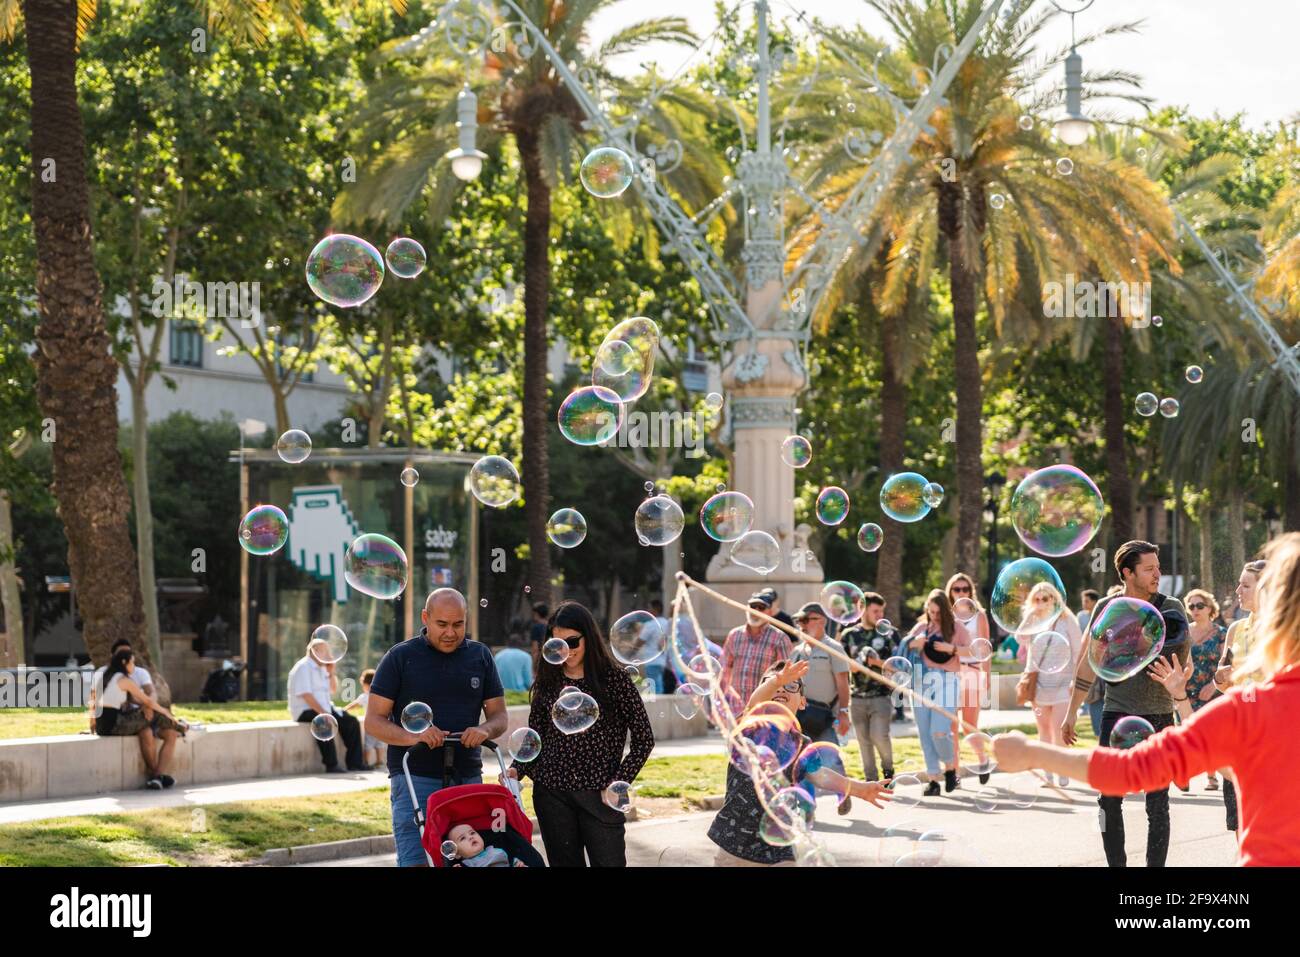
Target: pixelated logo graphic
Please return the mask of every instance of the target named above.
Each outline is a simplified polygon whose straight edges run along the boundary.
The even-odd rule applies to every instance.
[[[293,565],[314,577],[331,584],[334,602],[342,604],[348,601],[348,587],[343,575],[344,561],[348,546],[361,532],[354,519],[338,485],[294,487],[292,503],[287,511],[289,534],[286,550]]]

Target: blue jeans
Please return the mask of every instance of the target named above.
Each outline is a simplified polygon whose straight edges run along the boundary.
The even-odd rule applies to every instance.
[[[1087,707],[1094,736],[1100,739],[1100,731],[1104,704],[1104,700],[1100,700],[1087,704]]]
[[[653,684],[655,693],[660,695],[664,690],[664,677],[665,665],[660,661],[645,665],[644,668],[646,676]]]
[[[959,697],[960,683],[958,673],[925,668],[919,688],[920,699],[914,699],[914,716],[928,774],[935,777],[941,772],[941,764],[953,764],[952,720],[925,704],[933,704],[954,712]]]
[[[390,777],[390,804],[398,867],[426,866],[428,862],[415,819],[405,775],[399,773]],[[443,788],[442,779],[412,775],[411,780],[422,810],[427,806],[429,795]],[[453,782],[448,786],[459,784],[481,784],[483,779],[480,775]]]

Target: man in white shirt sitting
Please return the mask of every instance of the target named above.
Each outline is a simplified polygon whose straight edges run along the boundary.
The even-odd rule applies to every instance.
[[[318,648],[323,648],[322,642],[309,642],[306,655],[294,664],[288,675],[288,705],[291,718],[300,722],[310,722],[320,714],[333,714],[346,749],[346,769],[350,771],[367,771],[364,762],[360,722],[353,716],[333,707],[332,696],[337,683],[333,664],[323,662],[318,656]],[[334,740],[317,741],[327,773],[343,773],[344,769],[339,766]]]

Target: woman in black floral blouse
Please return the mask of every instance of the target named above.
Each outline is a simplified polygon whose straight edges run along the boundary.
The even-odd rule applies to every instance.
[[[642,700],[629,675],[613,660],[608,644],[588,609],[577,602],[565,601],[550,615],[545,639],[562,638],[569,644],[569,656],[561,666],[540,659],[530,695],[529,726],[541,735],[541,754],[529,763],[514,762],[507,773],[512,777],[531,776],[534,786],[533,803],[550,867],[577,866],[626,866],[624,815],[604,802],[604,793],[615,780],[632,784],[654,747],[654,736]],[[571,686],[592,697],[599,706],[599,717],[591,727],[574,735],[561,732],[552,721],[552,710],[563,689]],[[630,731],[631,745],[625,757],[624,749]]]

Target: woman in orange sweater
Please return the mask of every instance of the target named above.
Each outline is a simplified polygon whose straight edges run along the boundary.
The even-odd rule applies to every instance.
[[[1300,533],[1290,533],[1273,540],[1265,550],[1267,564],[1259,579],[1252,648],[1244,661],[1236,662],[1236,675],[1258,675],[1259,683],[1238,686],[1203,707],[1183,724],[1166,729],[1127,751],[1105,748],[1083,751],[1035,742],[1016,732],[994,738],[995,757],[1000,768],[1007,772],[1035,768],[1084,779],[1101,793],[1114,795],[1151,790],[1230,766],[1236,775],[1240,815],[1240,863],[1250,866],[1300,866],[1300,816],[1294,812],[1293,797],[1300,784],[1300,736],[1295,735],[1295,715],[1300,713]]]

